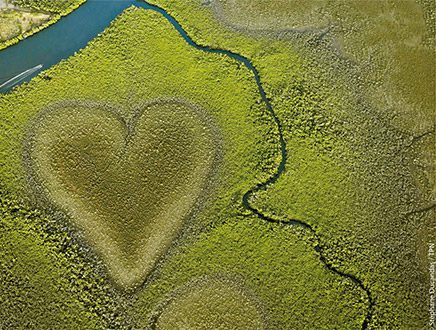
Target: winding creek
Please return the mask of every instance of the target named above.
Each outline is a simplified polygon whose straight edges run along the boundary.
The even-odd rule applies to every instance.
[[[265,181],[256,185],[244,194],[242,200],[244,207],[261,220],[284,225],[300,226],[311,232],[317,243],[315,249],[319,256],[320,261],[332,272],[338,275],[349,279],[366,292],[368,299],[368,306],[365,318],[362,324],[362,329],[367,329],[372,317],[374,305],[374,300],[368,287],[359,279],[353,275],[337,269],[326,258],[318,235],[311,225],[298,219],[284,220],[276,219],[264,214],[251,204],[251,198],[256,192],[267,189],[270,185],[274,184],[285,170],[285,166],[288,158],[286,143],[283,134],[282,126],[279,119],[276,115],[263,87],[259,73],[251,61],[247,58],[231,51],[220,49],[216,49],[200,45],[194,42],[178,22],[162,8],[141,1],[133,0],[110,1],[104,0],[89,0],[72,13],[51,26],[24,40],[15,45],[0,51],[0,92],[8,92],[15,86],[30,79],[39,73],[41,68],[48,68],[73,54],[85,46],[108,26],[112,20],[128,7],[132,5],[158,12],[164,16],[174,27],[189,45],[204,52],[222,54],[242,63],[251,71],[256,82],[260,96],[278,128],[281,153],[281,161],[274,174]]]

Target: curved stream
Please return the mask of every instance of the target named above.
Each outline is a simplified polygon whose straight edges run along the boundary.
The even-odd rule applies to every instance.
[[[270,185],[275,183],[283,173],[288,158],[286,145],[280,120],[276,115],[263,87],[259,73],[250,60],[242,55],[228,50],[212,48],[195,43],[177,21],[162,8],[141,1],[131,0],[117,1],[89,0],[75,11],[52,26],[21,42],[0,52],[0,85],[6,81],[28,69],[41,64],[45,67],[49,67],[70,56],[76,51],[86,46],[86,44],[106,28],[115,17],[132,4],[136,6],[155,11],[163,15],[174,27],[189,45],[204,52],[222,54],[243,63],[252,73],[256,82],[262,100],[278,128],[281,153],[281,161],[274,174],[265,181],[254,186],[244,194],[242,200],[244,207],[260,219],[268,222],[286,225],[297,225],[309,230],[317,242],[315,249],[319,255],[320,261],[332,272],[349,279],[366,292],[368,299],[368,309],[361,328],[366,330],[372,318],[374,301],[368,287],[359,279],[353,275],[339,270],[330,263],[326,258],[318,235],[311,225],[301,220],[296,219],[286,220],[275,219],[264,214],[251,204],[251,198],[256,192],[267,189]],[[10,91],[14,85],[4,86],[4,91]],[[24,81],[30,80],[37,72],[28,76]],[[65,39],[64,36],[73,36],[72,39]]]

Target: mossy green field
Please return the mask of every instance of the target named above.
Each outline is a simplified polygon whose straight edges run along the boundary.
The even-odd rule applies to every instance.
[[[165,329],[425,329],[428,319],[426,246],[434,237],[433,185],[429,153],[433,139],[432,94],[431,59],[435,51],[429,48],[427,2],[376,5],[372,2],[327,2],[255,1],[152,1],[177,19],[196,43],[240,54],[253,61],[280,126],[265,105],[251,71],[244,64],[225,55],[204,52],[189,45],[163,16],[147,9],[129,8],[86,48],[0,98],[0,175],[2,196],[0,274],[0,328]],[[283,156],[280,151],[281,136],[286,146],[285,170],[274,183],[250,195],[250,202],[264,217],[255,216],[243,202],[243,195],[275,174]],[[372,70],[365,71],[365,56],[359,44],[373,49],[377,57]],[[413,72],[399,62],[420,60]],[[403,100],[395,97],[403,83],[409,86]],[[381,22],[378,28],[365,29],[375,21]],[[401,31],[393,31],[398,21],[403,22]],[[386,69],[393,62],[398,70]]]

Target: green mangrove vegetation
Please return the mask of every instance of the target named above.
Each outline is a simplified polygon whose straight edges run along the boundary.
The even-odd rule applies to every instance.
[[[65,230],[65,225],[54,219],[46,217],[38,211],[27,208],[2,190],[0,198],[1,202],[0,238],[1,242],[0,259],[0,294],[1,298],[0,329],[47,329],[51,328],[74,329],[89,329],[118,328],[124,324],[120,316],[124,303],[123,299],[112,287],[97,259],[92,261],[79,242],[71,237]]]
[[[243,1],[153,1],[181,21],[191,37],[199,43],[240,53],[251,59],[259,71],[265,89],[282,124],[288,155],[285,172],[273,186],[256,194],[251,201],[265,214],[280,221],[298,219],[310,224],[318,233],[328,262],[337,268],[361,279],[373,296],[372,318],[367,328],[424,328],[428,318],[428,262],[426,255],[427,243],[434,239],[434,204],[431,192],[434,186],[431,155],[434,144],[434,65],[429,62],[434,55],[431,27],[434,21],[434,5],[427,1],[416,3],[412,1],[378,3],[370,2],[321,2],[322,10],[315,1],[309,6],[285,6],[286,1],[251,1],[249,6]],[[393,82],[394,75],[402,83],[421,90],[404,107],[396,96],[397,87]],[[421,54],[406,66],[402,65],[395,49],[405,50],[408,45]],[[289,21],[270,18],[274,15],[285,16],[300,17],[290,26]],[[319,16],[332,17],[337,21],[322,20],[313,25]],[[374,49],[372,55],[364,54],[365,50]],[[272,29],[273,21],[281,22]],[[389,20],[391,14],[399,19]],[[385,33],[390,41],[385,42]]]
[[[207,278],[230,278],[234,280],[240,291],[246,292],[250,301],[250,318],[261,321],[265,329],[335,329],[339,328],[360,329],[366,315],[367,295],[349,279],[342,277],[323,266],[312,244],[312,238],[302,227],[281,226],[260,221],[257,217],[246,217],[236,216],[228,219],[226,223],[202,234],[192,245],[184,244],[164,266],[149,280],[132,305],[131,317],[140,328],[152,328],[153,324],[159,324],[160,311],[172,300],[178,314],[170,321],[181,322],[187,318],[198,323],[192,315],[186,314],[172,297],[180,297],[180,288],[191,285],[192,280]],[[213,311],[209,318],[204,319],[205,325],[194,323],[200,329],[212,328],[217,319]],[[201,305],[210,306],[214,304],[214,295],[208,295]],[[200,284],[196,290],[207,290]],[[236,314],[228,317],[237,318]],[[235,304],[229,300],[228,304]]]
[[[36,33],[54,23],[64,16],[66,16],[87,0],[58,0],[54,1],[50,0],[2,0],[0,3],[0,50],[12,45],[29,36]]]
[[[48,229],[35,224],[51,219],[60,226],[63,237],[79,246],[90,275],[80,278],[80,284],[94,289],[86,291],[87,299],[71,295],[81,308],[97,318],[95,328],[146,328],[156,321],[161,327],[185,319],[184,310],[177,306],[177,299],[191,299],[181,288],[194,284],[199,295],[213,289],[196,280],[205,277],[239,278],[228,293],[232,296],[241,295],[254,304],[249,309],[252,320],[280,328],[298,328],[308,324],[316,328],[338,328],[359,329],[365,317],[368,296],[354,282],[331,271],[321,263],[310,234],[302,229],[268,224],[255,217],[247,217],[241,198],[254,184],[265,181],[275,170],[281,156],[278,140],[278,128],[260,100],[258,89],[250,71],[240,63],[224,55],[204,53],[188,45],[168,21],[158,13],[131,8],[119,17],[104,33],[76,55],[62,62],[1,98],[0,177],[9,197],[4,203],[20,199],[19,209],[38,207],[40,213],[29,219],[33,235],[45,236]],[[173,219],[174,229],[153,220],[166,205],[147,192],[150,186],[159,186],[152,169],[160,172],[158,164],[164,167],[166,184],[156,188],[163,199],[186,205]],[[143,228],[157,231],[157,250],[149,249],[141,261],[136,242],[147,235]],[[199,189],[206,179],[206,188],[202,194],[202,208],[194,209],[186,218],[186,210],[200,194]],[[139,273],[116,270],[117,255],[109,251],[115,246],[121,253],[121,260],[130,270],[139,269]],[[138,203],[145,203],[153,210],[149,217],[140,217],[141,207]],[[97,287],[117,288],[103,301]],[[163,153],[150,164],[141,156]],[[32,263],[23,262],[23,273],[31,274]],[[181,318],[170,319],[165,311],[174,309]],[[22,328],[28,320],[24,317],[13,321]],[[77,284],[67,275],[65,280],[77,291]],[[101,281],[96,283],[94,275],[102,272]],[[226,319],[241,318],[246,316],[230,314]],[[110,234],[109,240],[101,239],[105,230]],[[218,322],[213,312],[207,322]],[[53,235],[54,244],[60,244],[58,236]],[[67,266],[76,260],[67,256]],[[162,308],[161,319],[153,317]],[[11,307],[2,305],[7,316]],[[60,261],[65,255],[55,250]],[[47,277],[52,276],[49,268],[44,270]],[[13,322],[8,316],[1,322]],[[170,190],[166,186],[185,188]],[[92,229],[85,219],[96,225]],[[169,237],[176,237],[169,246]]]
[[[214,0],[213,5],[216,16],[234,28],[248,32],[252,30],[266,34],[285,30],[306,31],[313,33],[325,33],[324,38],[331,39],[333,46],[345,56],[365,66],[362,71],[364,88],[369,89],[365,94],[373,96],[367,99],[373,102],[377,111],[388,112],[387,116],[391,116],[393,110],[398,114],[393,120],[394,124],[404,128],[419,132],[428,130],[433,125],[430,120],[435,99],[434,64],[434,19],[431,15],[435,8],[434,2],[426,1],[311,1],[307,3],[283,0],[275,1],[247,0],[225,1]]]
[[[9,0],[12,4],[26,8],[30,8],[42,11],[46,11],[56,13],[60,13],[64,12],[70,8],[75,6],[79,3],[85,1],[71,0],[58,0],[54,1],[46,0]]]
[[[433,154],[434,132],[434,4],[430,1],[312,1],[308,3],[282,0],[150,0],[175,18],[196,44],[226,51],[212,53],[191,46],[165,17],[152,10],[130,7],[86,47],[0,98],[0,328],[79,329],[424,329],[428,321],[428,276],[427,243],[435,239]],[[82,0],[48,1],[19,0],[15,4],[60,15],[81,5]],[[255,69],[228,54],[241,54]]]

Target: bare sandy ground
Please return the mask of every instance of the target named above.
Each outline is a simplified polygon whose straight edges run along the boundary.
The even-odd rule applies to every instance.
[[[0,10],[2,9],[11,8],[15,8],[15,6],[9,3],[8,0],[0,0]]]

